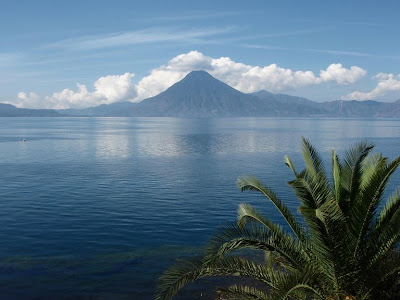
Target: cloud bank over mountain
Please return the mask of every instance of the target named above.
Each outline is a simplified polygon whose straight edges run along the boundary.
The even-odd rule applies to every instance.
[[[400,91],[400,74],[396,75],[383,73],[379,73],[373,78],[379,82],[376,87],[372,91],[368,92],[355,91],[346,95],[341,98],[344,100],[354,99],[357,100],[365,100],[376,99],[394,91]]]
[[[248,65],[234,61],[228,57],[213,58],[205,55],[197,51],[192,51],[188,53],[179,55],[170,60],[168,64],[152,70],[150,75],[143,78],[138,84],[138,99],[142,99],[156,95],[184,77],[187,73],[193,70],[205,70],[218,79],[241,91],[246,93],[253,92],[264,89],[274,92],[281,92],[295,89],[301,87],[318,84],[331,81],[341,85],[353,84],[365,75],[366,71],[359,67],[353,66],[349,69],[344,68],[341,64],[332,64],[325,70],[321,70],[318,77],[311,71],[295,71],[272,64],[263,67]]]
[[[242,92],[249,93],[264,89],[273,92],[284,92],[307,86],[317,85],[329,82],[339,85],[349,85],[353,84],[366,75],[367,71],[357,66],[345,67],[339,63],[333,63],[317,74],[309,70],[294,70],[282,67],[274,63],[266,66],[254,66],[235,61],[228,57],[213,58],[195,50],[172,58],[168,63],[152,70],[149,75],[142,78],[136,83],[133,82],[134,73],[126,73],[122,75],[110,75],[101,77],[95,81],[91,90],[85,85],[77,83],[77,90],[67,89],[42,97],[33,92],[20,92],[17,97],[8,103],[27,108],[53,108],[57,109],[70,108],[80,108],[123,101],[138,102],[146,98],[157,95],[183,78],[192,70],[205,70],[215,77]],[[381,85],[393,85],[393,81],[399,81],[390,74],[383,74],[387,77],[378,74],[377,78]],[[361,96],[355,93],[364,94],[358,91],[353,93],[354,97]],[[370,95],[380,96],[379,90]]]

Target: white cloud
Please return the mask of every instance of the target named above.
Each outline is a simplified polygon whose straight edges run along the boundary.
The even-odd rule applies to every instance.
[[[154,96],[162,92],[175,83],[181,80],[188,72],[177,71],[169,70],[165,70],[161,68],[160,69],[156,69],[151,72],[151,75],[147,76],[140,80],[137,86],[138,96],[135,100],[138,101],[142,100],[146,98]]]
[[[29,93],[21,92],[19,94],[18,92],[17,98],[12,102],[7,102],[14,105],[15,105],[19,107],[30,107],[34,108],[43,107],[42,102],[40,98],[36,93],[32,92]],[[30,105],[25,105],[25,104],[29,104]]]
[[[99,96],[105,96],[105,97],[109,103],[135,97],[136,95],[136,88],[133,84],[131,80],[135,75],[131,73],[126,73],[123,75],[111,75],[99,78],[94,84],[96,92]]]
[[[230,33],[237,30],[233,27],[207,28],[202,28],[180,29],[172,27],[154,27],[141,30],[131,31],[120,33],[121,32],[112,33],[104,35],[86,36],[76,38],[61,40],[50,44],[45,47],[50,48],[57,48],[73,50],[88,50],[108,48],[129,46],[130,45],[135,45],[157,43],[164,43],[168,42],[175,43],[181,42],[184,43],[193,43],[197,44],[214,37]]]
[[[193,70],[203,70],[210,71],[212,70],[211,66],[212,58],[205,56],[201,53],[196,51],[192,51],[188,53],[179,55],[171,59],[167,65],[163,65],[151,71],[150,75],[145,77],[140,80],[137,86],[138,96],[136,100],[139,101],[158,94],[182,79],[188,73]]]
[[[293,71],[290,69],[281,68],[275,64],[263,67],[252,67],[246,72],[237,78],[237,83],[235,87],[240,90],[247,92],[254,92],[262,89],[266,89],[273,92],[280,92],[285,90],[289,90],[317,83],[315,75],[310,71]]]
[[[258,91],[264,89],[274,92],[282,92],[306,86],[315,85],[327,82],[334,82],[340,85],[348,85],[354,83],[366,74],[366,71],[359,67],[353,66],[349,69],[344,68],[341,64],[332,64],[325,70],[321,70],[318,77],[312,71],[293,70],[281,67],[276,64],[272,64],[265,66],[255,66],[233,61],[230,57],[211,58],[195,50],[175,57],[166,64],[152,70],[149,75],[144,77],[135,85],[132,81],[134,74],[128,73],[121,75],[111,75],[100,78],[94,82],[94,92],[89,91],[85,85],[77,84],[77,90],[65,89],[39,100],[38,95],[23,98],[19,97],[13,102],[21,107],[70,108],[68,107],[79,108],[111,103],[126,100],[136,102],[158,94],[180,80],[192,70],[205,70],[218,79],[239,90],[246,93]]]
[[[342,64],[332,64],[325,70],[320,70],[320,76],[321,80],[325,82],[330,81],[335,81],[339,84],[344,85],[354,84],[356,82],[361,78],[366,75],[366,71],[359,67],[353,66],[349,69],[343,68]]]
[[[359,67],[353,66],[349,69],[344,68],[341,64],[332,64],[325,70],[320,70],[320,76],[316,76],[312,71],[295,71],[272,64],[264,67],[248,65],[234,61],[228,57],[214,58],[204,55],[197,51],[192,51],[188,53],[179,55],[170,60],[168,64],[152,70],[150,75],[143,78],[138,84],[138,95],[137,100],[156,95],[184,77],[189,71],[203,69],[215,77],[235,88],[243,92],[254,92],[262,89],[266,89],[272,92],[281,92],[295,89],[297,88],[325,82],[335,82],[340,85],[346,85],[354,83],[366,74],[366,71]]]
[[[77,90],[65,89],[60,92],[54,92],[51,96],[47,96],[42,99],[36,94],[32,92],[28,94],[23,92],[19,93],[16,100],[8,103],[17,105],[18,107],[33,108],[52,108],[56,109],[73,108],[82,108],[104,104],[109,104],[114,102],[132,99],[136,96],[136,87],[131,81],[134,75],[131,73],[126,73],[122,75],[111,75],[100,78],[94,82],[94,91],[90,92],[85,85],[77,83]]]
[[[379,73],[374,77],[378,82],[377,86],[369,92],[355,91],[346,95],[341,98],[344,100],[372,100],[384,96],[388,93],[394,91],[400,91],[400,74],[396,75],[383,73]]]

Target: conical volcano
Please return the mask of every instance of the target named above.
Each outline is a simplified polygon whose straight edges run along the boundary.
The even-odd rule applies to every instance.
[[[267,103],[252,95],[242,93],[210,75],[210,74],[204,71],[192,71],[180,81],[173,85],[165,91],[154,97],[149,98],[139,103],[135,108],[134,115],[147,116],[168,116],[185,117],[242,116],[262,116],[269,115],[268,110]]]

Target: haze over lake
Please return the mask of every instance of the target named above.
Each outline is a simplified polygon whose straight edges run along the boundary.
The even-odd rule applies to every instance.
[[[376,150],[391,158],[397,155],[400,148],[400,122],[396,119],[320,119],[252,118],[203,119],[175,118],[0,118],[0,241],[0,294],[2,299],[71,299],[79,297],[86,299],[152,299],[157,276],[176,258],[195,255],[217,227],[235,220],[237,205],[242,202],[250,202],[265,213],[275,212],[267,201],[257,194],[239,192],[235,186],[236,177],[245,174],[256,175],[275,190],[295,210],[298,203],[285,183],[292,178],[290,170],[284,165],[283,156],[289,154],[297,166],[301,167],[300,138],[305,135],[321,153],[328,164],[332,147],[341,153],[355,142],[366,139],[376,144]],[[388,192],[400,184],[400,175],[396,173],[389,187]],[[272,221],[280,221],[279,216],[272,214]]]

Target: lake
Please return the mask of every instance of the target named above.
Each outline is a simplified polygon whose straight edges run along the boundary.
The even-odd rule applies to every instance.
[[[217,227],[235,220],[238,204],[244,202],[253,204],[277,222],[282,221],[268,201],[256,193],[238,191],[235,184],[236,178],[246,173],[255,175],[272,188],[295,210],[298,204],[286,182],[294,177],[284,163],[284,155],[289,154],[298,168],[302,167],[301,152],[301,136],[307,137],[329,164],[331,148],[340,153],[356,142],[367,139],[377,145],[375,150],[391,158],[400,154],[400,120],[388,119],[316,119],[251,118],[201,119],[167,118],[0,118],[0,299],[152,299],[157,278],[176,258],[196,255]],[[388,190],[400,185],[400,174],[396,172]],[[188,291],[199,289],[194,284]]]

